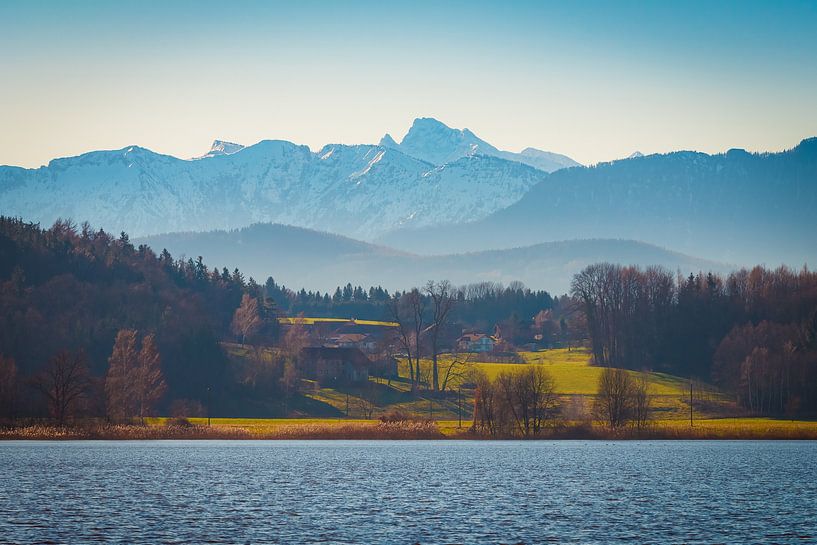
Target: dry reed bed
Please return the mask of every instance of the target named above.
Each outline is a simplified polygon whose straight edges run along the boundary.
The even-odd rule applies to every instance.
[[[356,439],[365,440],[428,439],[441,439],[445,437],[434,422],[401,422],[355,423],[322,424],[318,423],[281,425],[261,432],[254,432],[242,427],[226,426],[171,425],[159,426],[124,425],[110,425],[106,424],[64,427],[37,425],[4,429],[0,429],[0,440],[154,440],[201,439]]]
[[[37,425],[0,429],[0,440],[133,440],[218,439],[319,440],[323,439],[362,440],[470,439],[475,440],[521,439],[518,435],[492,435],[464,429],[447,435],[442,433],[436,422],[424,421],[365,422],[340,422],[336,423],[283,424],[260,431],[234,426],[167,425],[163,426],[92,424],[67,427]],[[654,425],[644,429],[628,428],[613,430],[599,426],[581,425],[562,425],[547,429],[529,439],[646,440],[817,440],[817,427],[777,426],[677,426]]]
[[[97,425],[64,427],[37,425],[0,430],[0,439],[13,440],[149,440],[172,439],[251,439],[251,435],[246,429],[226,426],[213,427],[199,426],[168,426],[156,427],[136,425]]]
[[[580,439],[585,440],[817,440],[817,429],[813,427],[752,427],[736,426],[732,427],[712,426],[696,426],[692,427],[672,426],[651,426],[640,429],[630,427],[612,430],[601,426],[567,425],[542,430],[539,434],[525,438],[513,434],[495,435],[467,430],[453,434],[449,437],[459,439],[498,440],[505,439],[574,440]]]
[[[342,439],[359,440],[444,439],[445,435],[440,431],[436,423],[425,421],[399,421],[397,422],[389,422],[367,423],[363,422],[334,424],[329,425],[316,423],[304,424],[291,424],[278,426],[272,431],[259,434],[258,437],[268,439]]]

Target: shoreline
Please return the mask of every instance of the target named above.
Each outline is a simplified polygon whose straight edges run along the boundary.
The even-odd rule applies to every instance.
[[[592,424],[560,424],[527,437],[516,434],[491,434],[473,432],[467,424],[457,428],[456,422],[438,421],[409,421],[387,422],[358,420],[354,421],[337,420],[299,423],[294,419],[267,420],[225,419],[212,425],[187,423],[183,425],[160,423],[162,419],[153,419],[160,421],[146,424],[110,424],[88,423],[62,427],[40,424],[0,428],[0,441],[121,440],[325,440],[464,440],[468,441],[593,440],[605,441],[658,440],[817,440],[817,421],[781,421],[765,419],[724,419],[703,421],[692,426],[678,421],[657,422],[642,430],[630,427],[615,430]],[[232,424],[231,420],[250,423],[244,425]]]

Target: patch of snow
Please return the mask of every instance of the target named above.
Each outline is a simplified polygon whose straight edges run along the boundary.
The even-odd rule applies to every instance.
[[[383,157],[385,153],[385,150],[381,150],[377,152],[374,158],[368,162],[367,166],[363,170],[354,173],[349,176],[350,179],[356,179],[361,177],[367,174],[375,164],[377,164]],[[372,152],[368,152],[365,157],[367,157]]]
[[[313,154],[308,148],[284,141],[264,141],[237,151],[221,143],[214,146],[221,155],[218,160],[182,160],[134,146],[115,151],[98,151],[71,158],[56,159],[40,169],[0,168],[3,191],[0,213],[18,215],[50,225],[58,216],[90,221],[110,232],[126,231],[133,237],[180,231],[201,231],[236,228],[257,222],[285,223],[370,240],[407,223],[419,227],[435,224],[477,220],[519,200],[532,187],[544,179],[544,173],[520,164],[485,156],[481,145],[479,155],[435,166],[399,151],[383,146],[330,144]],[[125,152],[132,153],[125,162],[120,160]]]
[[[203,159],[217,156],[232,155],[246,148],[243,145],[231,142],[219,140],[214,140],[214,141],[208,153],[202,156],[193,159]]]
[[[500,150],[478,137],[468,129],[454,129],[433,118],[417,118],[399,145],[387,134],[381,140],[381,145],[394,148],[406,154],[436,165],[441,165],[455,161],[461,158],[478,154],[496,157],[525,164],[546,172],[551,172],[566,167],[579,166],[579,163],[564,155],[528,148],[519,153]]]

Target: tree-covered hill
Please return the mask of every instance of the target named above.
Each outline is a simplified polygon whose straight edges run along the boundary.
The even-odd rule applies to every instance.
[[[124,328],[134,329],[143,334],[155,334],[162,360],[162,366],[169,389],[167,399],[185,398],[204,399],[207,387],[215,384],[224,371],[225,359],[217,342],[226,332],[244,289],[244,281],[239,272],[216,274],[199,261],[176,261],[166,252],[158,255],[146,246],[133,247],[125,234],[115,237],[101,230],[95,232],[86,224],[79,228],[68,222],[58,222],[48,229],[17,219],[2,217],[0,221],[0,354],[14,359],[20,375],[25,378],[35,375],[61,350],[82,351],[86,354],[91,376],[104,376],[117,332]]]

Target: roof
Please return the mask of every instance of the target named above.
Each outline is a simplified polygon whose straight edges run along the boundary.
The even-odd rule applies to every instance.
[[[306,347],[301,350],[301,357],[317,360],[341,360],[348,361],[356,365],[370,365],[371,361],[368,358],[360,349],[352,347],[347,348],[339,347],[330,347],[325,346],[321,347]]]
[[[484,338],[487,338],[493,341],[494,339],[488,335],[483,333],[468,333],[461,336],[459,340],[462,341],[476,342]]]
[[[356,343],[361,342],[365,340],[371,336],[369,334],[357,333],[342,333],[331,336],[330,338],[332,341],[342,343]]]
[[[323,324],[346,325],[371,326],[393,328],[399,326],[396,322],[370,320],[349,319],[339,318],[305,317],[279,317],[278,322],[284,325],[292,325],[296,324],[311,325]]]

